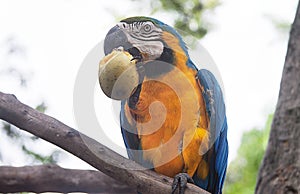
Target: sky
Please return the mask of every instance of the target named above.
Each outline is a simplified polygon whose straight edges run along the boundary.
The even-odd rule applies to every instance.
[[[0,56],[2,56],[5,49],[5,41],[10,37],[14,37],[17,44],[24,48],[24,54],[16,59],[5,57],[0,60],[1,69],[10,64],[15,65],[28,79],[27,88],[20,88],[16,80],[0,72],[0,92],[13,93],[23,102],[31,106],[35,106],[44,100],[48,108],[46,113],[71,126],[97,139],[95,133],[79,127],[74,115],[74,93],[75,82],[81,66],[88,56],[95,51],[95,46],[102,41],[106,33],[117,22],[115,15],[121,18],[137,15],[149,16],[151,12],[146,2],[123,0],[105,1],[53,0],[49,1],[27,0],[1,0],[0,5]],[[270,17],[292,22],[294,17],[297,0],[251,0],[224,0],[214,13],[209,15],[214,27],[200,42],[213,58],[221,74],[224,85],[228,123],[229,159],[231,160],[235,157],[243,132],[255,128],[262,128],[269,114],[274,112],[278,95],[280,81],[287,45],[287,38],[275,29],[271,21]],[[97,85],[94,85],[94,105],[98,121],[105,130],[105,134],[115,143],[114,149],[118,150],[118,146],[124,147],[118,124],[115,107],[116,103],[105,97]],[[29,161],[27,157],[17,159],[6,150],[17,150],[16,145],[12,146],[4,139],[4,135],[0,133],[0,151],[7,164],[22,165]],[[87,167],[79,161],[68,155],[61,163],[63,167],[82,168]],[[158,13],[150,16],[155,17],[168,24],[173,25],[172,17],[166,13]],[[54,148],[45,143],[40,143],[39,149],[33,146],[33,149],[48,152]],[[101,59],[101,53],[97,58]]]

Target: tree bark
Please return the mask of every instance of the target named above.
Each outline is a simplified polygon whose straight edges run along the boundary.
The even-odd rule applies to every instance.
[[[67,193],[71,192],[116,193],[134,193],[135,190],[117,181],[98,171],[88,170],[81,170],[65,169],[60,167],[56,165],[42,165],[38,166],[13,167],[9,166],[0,166],[0,192],[8,193],[25,192],[23,191],[30,192],[38,193],[45,192],[54,192]]]
[[[78,157],[88,163],[92,166],[113,178],[131,187],[136,191],[143,193],[153,193],[158,194],[171,193],[171,189],[172,179],[168,177],[158,174],[150,170],[146,170],[141,166],[134,162],[123,157],[96,141],[55,119],[51,117],[39,112],[32,108],[22,103],[13,95],[7,94],[0,92],[0,118],[14,125],[47,141],[56,145]],[[189,183],[185,193],[187,194],[194,193],[209,193],[202,189]]]
[[[278,101],[271,129],[268,145],[260,170],[256,187],[256,194],[275,193],[288,193],[292,194],[300,193],[300,3],[299,3],[295,19],[291,29],[289,43],[283,71],[279,95]]]

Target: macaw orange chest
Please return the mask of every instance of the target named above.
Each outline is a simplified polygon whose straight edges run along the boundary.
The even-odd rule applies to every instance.
[[[134,109],[130,108],[127,103],[125,106],[125,111],[130,122],[135,123],[143,152],[143,159],[149,161],[154,165],[154,170],[165,175],[172,177],[181,172],[186,172],[191,176],[195,173],[202,159],[201,151],[207,150],[209,133],[207,129],[208,123],[206,115],[205,108],[201,93],[201,89],[195,79],[195,71],[184,71],[174,68],[175,69],[165,75],[152,79],[145,77],[141,89],[138,101]]]

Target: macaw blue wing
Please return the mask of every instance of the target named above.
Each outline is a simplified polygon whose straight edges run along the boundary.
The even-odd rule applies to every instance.
[[[228,151],[227,132],[227,122],[225,110],[225,106],[222,91],[219,84],[214,76],[210,71],[202,69],[198,71],[197,75],[198,83],[202,89],[202,93],[205,102],[207,114],[209,118],[210,144],[210,150],[206,153],[204,157],[207,161],[209,165],[209,173],[208,177],[204,180],[199,178],[195,174],[193,178],[196,184],[212,193],[217,194],[221,194],[226,172],[227,166]]]
[[[122,101],[121,104],[120,120],[121,130],[123,138],[127,151],[127,152],[129,159],[133,160],[146,168],[150,168],[151,169],[153,168],[153,164],[143,159],[143,155],[140,140],[137,134],[137,129],[135,125],[129,123],[127,117],[126,119],[125,111],[125,107],[126,101]]]

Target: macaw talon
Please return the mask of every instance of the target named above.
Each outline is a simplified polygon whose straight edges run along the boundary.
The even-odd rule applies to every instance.
[[[194,185],[194,182],[192,178],[186,173],[181,173],[177,174],[174,178],[174,180],[172,184],[172,194],[174,194],[177,189],[178,187],[179,189],[179,194],[184,194],[184,191],[187,185],[187,183],[193,183]]]

